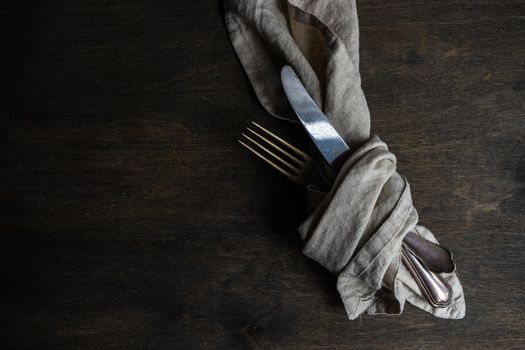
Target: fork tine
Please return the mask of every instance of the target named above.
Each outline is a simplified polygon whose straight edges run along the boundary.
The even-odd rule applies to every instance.
[[[249,136],[243,133],[242,132],[242,136],[243,136],[253,144],[255,144],[258,148],[263,150],[266,154],[270,155],[273,158],[278,161],[286,167],[293,171],[294,172],[298,174],[299,170],[295,165],[291,164],[281,157],[273,152],[257,141],[253,139]],[[260,135],[255,134],[258,136]]]
[[[280,142],[281,144],[294,151],[306,161],[308,161],[310,158],[307,154],[302,151],[289,143],[283,139],[273,133],[267,129],[263,127],[257,123],[252,121],[252,125],[253,124],[260,129],[264,131],[264,132]]]
[[[238,140],[240,144],[244,146],[246,148],[264,161],[269,165],[286,177],[291,180],[296,182],[295,177],[295,176],[278,165],[258,151],[253,148],[241,140]]]
[[[253,130],[248,127],[247,130],[253,134],[253,135],[262,140],[267,144],[271,146],[285,156],[300,166],[304,165],[304,161],[298,158],[278,145],[277,145],[266,137],[260,134]]]

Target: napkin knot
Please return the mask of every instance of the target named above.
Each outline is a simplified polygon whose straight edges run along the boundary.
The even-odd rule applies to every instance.
[[[299,232],[304,244],[303,253],[313,259],[338,276],[337,287],[350,319],[354,319],[363,313],[401,313],[406,299],[439,317],[460,318],[465,314],[462,288],[454,272],[445,277],[452,287],[454,299],[449,307],[437,309],[430,306],[423,297],[409,273],[400,262],[400,251],[403,238],[411,230],[425,238],[435,241],[433,234],[418,223],[418,214],[413,205],[409,185],[406,179],[396,171],[396,157],[377,136],[373,137],[353,153],[345,162],[337,176],[333,186],[316,208],[299,228]]]

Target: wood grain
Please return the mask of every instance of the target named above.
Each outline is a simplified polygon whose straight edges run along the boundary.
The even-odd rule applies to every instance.
[[[269,118],[257,101],[230,44],[219,1],[81,1],[7,2],[0,15],[1,54],[0,157],[1,231],[0,344],[3,349],[324,349],[524,349],[524,285],[525,159],[524,133],[525,73],[525,7],[522,1],[358,1],[361,33],[361,67],[363,86],[371,109],[373,129],[397,154],[400,172],[409,179],[420,218],[455,254],[467,301],[467,318],[460,321],[439,320],[410,306],[398,317],[366,317],[349,322],[335,289],[335,278],[302,255],[295,228],[304,217],[302,192],[237,146],[239,132],[253,119],[298,142],[304,141],[299,128]]]

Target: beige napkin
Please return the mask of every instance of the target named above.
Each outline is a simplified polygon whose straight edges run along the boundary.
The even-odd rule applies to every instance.
[[[417,223],[418,215],[412,204],[410,189],[407,180],[396,172],[396,158],[378,137],[370,137],[370,119],[368,107],[360,85],[358,45],[359,35],[355,0],[302,1],[298,0],[225,0],[225,17],[233,45],[260,101],[266,110],[276,117],[295,120],[281,85],[280,70],[284,64],[291,65],[315,100],[354,152],[342,167],[332,188],[298,230],[305,244],[304,253],[338,276],[337,286],[349,318],[354,319],[363,313],[374,314],[401,314],[406,301],[440,318],[462,318],[465,314],[465,303],[462,287],[455,273],[443,275],[453,290],[454,301],[447,308],[433,308],[427,303],[409,272],[400,261],[400,248],[403,237],[411,230],[432,241],[437,241],[430,231]]]

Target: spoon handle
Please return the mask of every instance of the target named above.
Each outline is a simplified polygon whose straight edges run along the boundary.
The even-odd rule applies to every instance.
[[[452,295],[452,290],[446,281],[438,274],[427,269],[409,250],[404,243],[401,250],[402,254],[402,260],[408,268],[425,297],[431,306],[438,308],[442,308],[447,306],[450,304]]]

